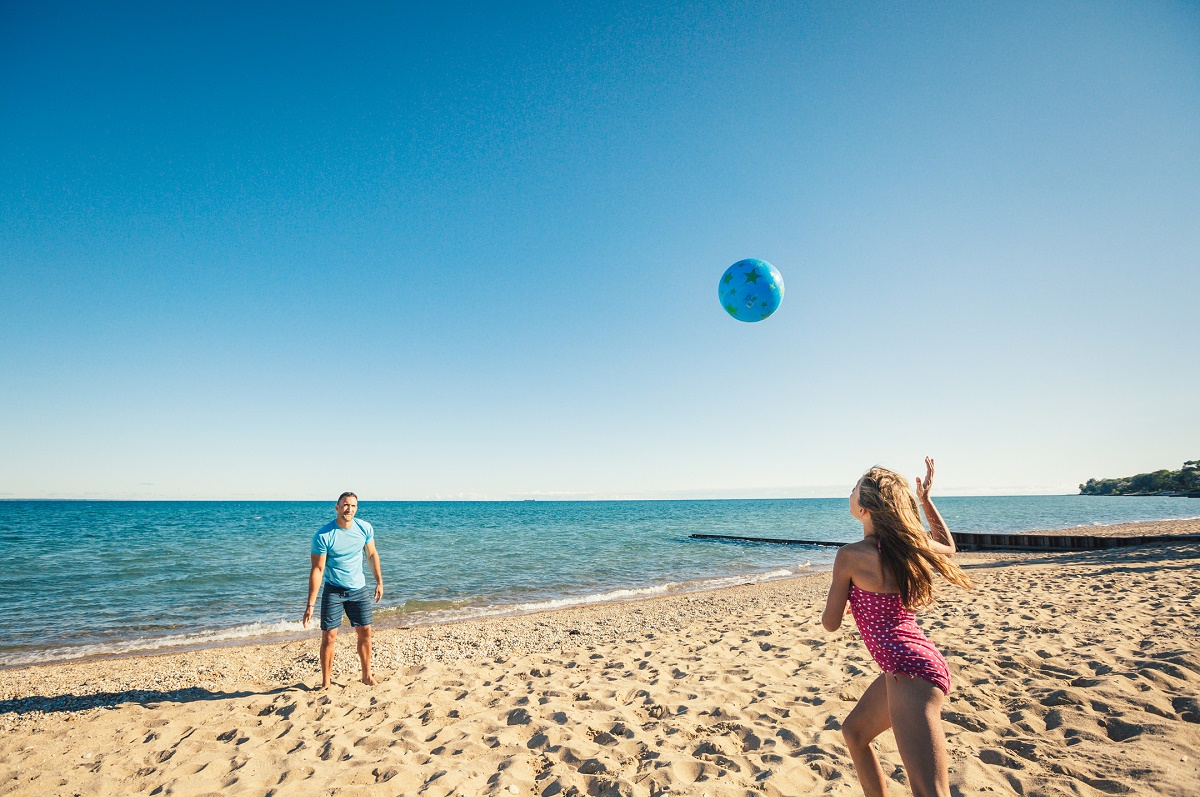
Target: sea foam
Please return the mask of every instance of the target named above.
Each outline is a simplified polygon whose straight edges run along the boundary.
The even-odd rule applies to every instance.
[[[85,644],[11,653],[0,653],[0,666],[5,668],[50,663],[141,654],[165,650],[183,650],[216,646],[221,644],[259,638],[283,636],[297,636],[305,631],[299,621],[278,620],[273,622],[257,622],[229,628],[200,631],[191,633],[127,639],[108,643]]]

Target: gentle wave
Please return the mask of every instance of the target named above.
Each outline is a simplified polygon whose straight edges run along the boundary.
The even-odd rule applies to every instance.
[[[0,653],[0,667],[14,667],[93,658],[108,658],[126,655],[143,654],[166,649],[185,649],[211,647],[217,646],[221,643],[242,641],[260,637],[300,634],[304,631],[300,622],[280,620],[273,622],[258,622],[224,629],[124,640],[120,642],[88,644],[9,654]]]
[[[581,606],[634,601],[670,594],[689,593],[757,583],[795,576],[811,569],[811,562],[806,560],[793,569],[781,568],[762,573],[705,579],[689,582],[671,582],[639,588],[624,588],[594,594],[511,604],[464,605],[466,601],[411,601],[402,606],[376,609],[376,625],[431,625],[494,617],[517,616]],[[316,623],[306,632],[299,621],[280,620],[273,622],[257,622],[225,629],[124,640],[119,642],[90,644],[0,655],[0,668],[5,668],[135,655],[174,650],[219,647],[222,643],[251,644],[268,637],[298,637],[317,628]],[[455,607],[432,609],[425,607],[442,603]]]
[[[762,573],[702,579],[688,582],[670,582],[639,588],[618,589],[600,593],[520,603],[476,605],[447,609],[402,612],[401,622],[412,625],[430,625],[493,617],[515,616],[582,606],[633,601],[671,594],[689,593],[757,583],[795,576],[812,569],[811,561],[805,560],[792,569],[781,568]],[[391,612],[384,610],[385,616]]]

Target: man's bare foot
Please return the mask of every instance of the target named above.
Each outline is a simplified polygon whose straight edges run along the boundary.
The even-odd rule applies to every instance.
[[[324,682],[319,688],[319,690],[325,690],[329,689],[330,685],[330,683],[328,682]]]
[[[377,684],[377,680],[373,676],[369,675],[364,675],[361,682],[369,686],[373,686]]]

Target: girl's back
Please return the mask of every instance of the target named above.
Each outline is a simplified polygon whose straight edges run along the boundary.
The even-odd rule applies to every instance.
[[[851,583],[863,590],[876,593],[899,593],[900,591],[893,575],[884,568],[875,537],[869,536],[858,542],[846,546],[842,549],[850,554],[849,558]]]

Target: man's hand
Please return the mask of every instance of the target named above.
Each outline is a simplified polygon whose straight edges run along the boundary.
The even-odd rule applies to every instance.
[[[303,628],[307,629],[312,619],[313,613],[313,606],[308,606],[304,614],[301,622]]]
[[[925,462],[927,470],[924,482],[920,477],[916,477],[917,495],[920,501],[924,502],[928,500],[934,474],[934,461],[931,457],[926,457]]]
[[[384,591],[383,584],[380,582],[378,582],[374,592],[374,602],[378,604],[381,600]]]

